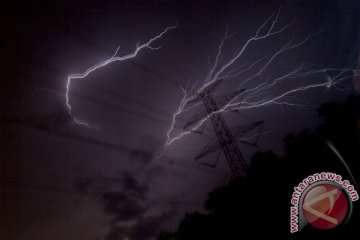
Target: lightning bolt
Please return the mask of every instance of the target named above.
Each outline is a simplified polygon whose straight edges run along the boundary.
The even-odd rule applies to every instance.
[[[311,65],[303,63],[286,72],[281,72],[279,76],[266,76],[266,72],[276,60],[285,53],[300,47],[320,33],[312,34],[298,42],[289,41],[269,56],[262,57],[244,65],[239,66],[238,62],[243,60],[245,54],[252,45],[263,42],[280,34],[287,30],[290,24],[277,28],[280,10],[268,18],[244,44],[244,45],[237,49],[229,59],[225,60],[224,51],[223,49],[227,40],[233,36],[226,30],[224,36],[220,39],[220,43],[214,60],[201,86],[196,90],[192,89],[190,90],[182,88],[183,96],[176,110],[173,114],[171,123],[166,135],[167,138],[163,148],[165,148],[174,142],[195,131],[214,115],[232,111],[239,111],[260,108],[272,105],[298,107],[303,108],[304,106],[301,102],[292,100],[296,94],[319,88],[329,89],[331,87],[335,86],[347,79],[352,78],[350,72],[354,73],[353,67],[336,68],[310,69]],[[190,128],[178,133],[174,133],[174,127],[177,121],[178,116],[189,110],[194,109],[201,105],[201,98],[206,94],[206,90],[218,82],[236,78],[243,78],[239,81],[238,90],[244,89],[235,97],[230,100],[225,104],[214,110],[193,124]],[[283,86],[285,80],[291,80],[292,85],[295,83],[299,85],[282,91],[277,93],[275,90],[279,91],[278,86]],[[314,83],[309,84],[301,80],[314,75],[323,75]]]
[[[121,56],[118,56],[119,46],[116,50],[112,57],[96,64],[90,67],[85,71],[83,73],[73,74],[68,75],[66,83],[66,90],[65,97],[66,101],[65,101],[68,113],[76,124],[90,128],[97,128],[88,122],[79,118],[74,115],[72,106],[71,105],[69,97],[71,86],[72,81],[78,79],[83,79],[93,72],[101,68],[114,62],[120,61],[120,62],[128,60],[136,57],[139,53],[141,51],[145,49],[156,50],[161,47],[153,47],[152,44],[156,41],[161,38],[169,31],[177,27],[176,25],[174,26],[168,27],[159,34],[142,44],[138,43],[135,49],[132,53]]]

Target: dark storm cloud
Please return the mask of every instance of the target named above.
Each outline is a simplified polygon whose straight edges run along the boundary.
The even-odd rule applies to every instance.
[[[172,211],[168,211],[163,213],[159,215],[156,215],[145,217],[140,220],[135,224],[131,226],[126,227],[122,226],[117,226],[112,228],[106,238],[108,240],[129,239],[144,240],[148,240],[157,235],[161,230],[161,228],[165,221],[169,220],[176,213]]]
[[[146,207],[142,204],[140,199],[133,197],[129,196],[129,195],[122,192],[108,192],[103,194],[102,199],[104,207],[104,211],[109,214],[115,217],[115,221],[123,221],[136,219],[142,216],[146,211]]]
[[[106,178],[102,176],[97,176],[85,178],[79,178],[75,180],[74,185],[76,189],[79,193],[92,195],[98,198],[102,206],[105,213],[112,217],[112,223],[106,237],[107,240],[129,239],[146,240],[150,239],[158,234],[162,229],[164,222],[173,217],[177,213],[172,210],[167,210],[157,215],[145,216],[150,207],[146,200],[149,192],[149,186],[151,180],[163,172],[163,168],[154,166],[147,169],[145,173],[145,177],[143,182],[139,181],[130,171],[123,171],[113,178]],[[142,154],[138,154],[132,154],[133,160],[137,160],[134,156],[138,157],[142,160],[150,160]],[[123,225],[127,221],[133,221],[132,225]],[[110,185],[114,189],[109,191]]]
[[[123,172],[119,180],[122,185],[122,191],[134,198],[141,199],[145,199],[147,192],[148,194],[149,188],[148,183],[141,183],[136,179],[132,176],[130,172]]]
[[[146,164],[147,165],[151,160],[153,156],[153,153],[142,149],[134,149],[133,151],[132,149],[129,155],[129,159],[135,163],[144,164]]]
[[[101,175],[97,175],[90,177],[76,178],[74,181],[74,187],[76,191],[82,194],[87,194],[92,196],[98,198],[106,214],[112,216],[114,221],[124,221],[137,219],[143,215],[147,210],[146,201],[146,196],[149,191],[149,186],[147,182],[141,183],[132,173],[127,171],[123,171],[113,178],[107,178]]]
[[[164,173],[164,168],[157,165],[151,164],[153,157],[153,152],[157,145],[155,140],[148,137],[144,137],[141,142],[141,147],[130,150],[128,157],[134,169],[131,171],[121,171],[113,177],[107,177],[97,174],[88,177],[78,178],[74,180],[74,187],[79,193],[89,195],[97,198],[103,209],[104,213],[113,218],[106,239],[111,240],[126,239],[126,238],[140,240],[145,239],[147,240],[159,233],[162,229],[164,222],[174,216],[175,212],[171,210],[162,210],[156,215],[146,216],[151,207],[151,203],[147,201],[147,197],[150,190],[150,185],[153,180]],[[130,220],[131,224],[127,224]]]
[[[106,238],[107,240],[111,240],[126,239],[126,237],[130,235],[131,229],[128,227],[121,226],[117,226],[112,228]]]
[[[160,176],[165,173],[165,171],[164,167],[158,165],[154,165],[154,166],[149,167],[146,172],[146,174],[145,172],[146,180],[147,178],[149,182],[150,181],[155,178],[155,177]]]

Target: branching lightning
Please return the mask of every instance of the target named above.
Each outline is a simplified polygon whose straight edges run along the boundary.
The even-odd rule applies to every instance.
[[[287,30],[290,24],[276,30],[280,11],[271,16],[260,26],[252,37],[247,40],[243,46],[236,50],[228,60],[224,60],[224,48],[226,41],[233,36],[226,31],[224,36],[220,39],[220,43],[213,64],[210,64],[210,69],[202,85],[196,91],[182,88],[183,93],[183,97],[180,102],[177,109],[172,116],[172,121],[167,133],[167,138],[164,147],[171,145],[172,143],[193,132],[205,123],[214,114],[259,108],[271,105],[289,106],[296,107],[304,107],[301,102],[292,100],[295,94],[308,91],[312,89],[321,88],[327,89],[331,87],[335,87],[339,88],[339,83],[353,76],[348,73],[355,71],[350,67],[346,68],[334,68],[310,69],[310,64],[301,64],[286,72],[276,77],[264,75],[273,62],[286,52],[293,50],[302,46],[311,39],[317,36],[319,33],[310,35],[298,42],[290,41],[274,52],[269,56],[260,58],[250,63],[239,66],[239,63],[252,45],[271,38],[282,33]],[[235,78],[240,79],[238,87],[239,90],[244,89],[237,96],[215,110],[209,113],[186,129],[179,133],[174,133],[174,127],[178,116],[183,113],[191,109],[198,107],[201,103],[201,97],[207,89],[214,85],[218,82]],[[292,79],[292,84],[296,83],[297,85],[281,92],[274,91],[278,86],[282,86],[285,80],[289,80]],[[316,83],[309,84],[303,81],[306,77],[310,76],[318,74],[319,78]],[[244,77],[243,73],[247,73],[246,77]]]
[[[284,26],[279,28],[276,26],[278,22],[280,11],[271,16],[256,30],[255,34],[246,41],[240,48],[236,49],[231,57],[225,60],[224,48],[227,41],[235,34],[229,34],[227,29],[220,41],[215,58],[201,86],[194,85],[191,89],[185,88],[181,88],[183,96],[175,112],[173,113],[170,126],[166,134],[167,138],[163,148],[165,148],[174,142],[195,131],[200,127],[215,114],[233,111],[238,111],[259,108],[272,105],[299,107],[304,107],[302,103],[298,101],[294,101],[292,97],[296,94],[318,88],[328,89],[332,87],[342,90],[339,83],[354,76],[348,73],[356,73],[352,66],[345,68],[334,68],[312,69],[310,64],[301,64],[286,72],[282,72],[279,76],[266,76],[266,71],[269,70],[274,61],[278,59],[284,53],[301,47],[320,33],[312,34],[298,42],[289,41],[269,56],[262,56],[255,60],[249,63],[240,65],[239,62],[243,61],[244,56],[251,46],[281,34],[289,28],[290,24]],[[202,105],[201,97],[208,89],[221,81],[230,79],[241,79],[238,86],[239,94],[214,111],[209,113],[193,124],[190,128],[178,133],[174,133],[175,126],[177,122],[178,117],[186,111],[193,110]],[[69,98],[72,81],[76,79],[83,79],[93,72],[115,61],[125,61],[136,57],[138,53],[146,48],[152,50],[156,50],[160,47],[153,47],[152,44],[159,39],[163,37],[168,31],[178,26],[173,26],[167,28],[159,34],[142,44],[138,44],[133,52],[122,56],[117,56],[119,49],[118,47],[112,57],[96,64],[82,73],[74,74],[70,74],[67,78],[65,99],[68,113],[76,124],[90,128],[96,128],[90,123],[75,116]],[[274,94],[275,90],[278,86],[282,86],[285,80],[292,80],[296,81],[298,85],[289,89]],[[320,76],[316,83],[309,84],[301,80],[313,75],[318,75]]]
[[[125,61],[136,57],[140,51],[145,49],[156,50],[160,47],[153,47],[152,44],[159,39],[163,37],[168,31],[177,27],[176,25],[174,26],[168,27],[163,31],[159,34],[142,44],[137,43],[136,49],[132,53],[122,56],[118,56],[119,46],[112,57],[108,59],[96,64],[85,71],[85,72],[77,74],[71,74],[67,77],[66,90],[65,99],[66,97],[66,105],[69,114],[72,118],[75,123],[89,128],[96,128],[88,122],[84,120],[80,119],[74,115],[72,107],[69,98],[69,92],[70,94],[72,80],[79,79],[83,79],[93,72],[113,62],[120,61]]]

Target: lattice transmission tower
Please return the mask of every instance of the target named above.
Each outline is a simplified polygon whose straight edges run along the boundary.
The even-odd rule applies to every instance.
[[[215,132],[215,136],[209,144],[203,148],[195,158],[196,161],[206,156],[219,150],[221,150],[225,156],[233,178],[241,177],[245,175],[248,169],[248,165],[238,145],[240,143],[256,146],[256,145],[261,134],[256,135],[255,141],[252,142],[241,139],[251,131],[263,125],[263,121],[256,121],[252,122],[232,128],[229,127],[221,113],[212,114],[235,98],[241,97],[241,93],[245,90],[238,90],[219,96],[213,96],[214,91],[216,90],[222,81],[219,80],[201,92],[197,94],[197,97],[187,103],[188,105],[202,103],[203,109],[197,112],[182,128],[187,129],[202,119],[207,115],[211,114],[210,121]],[[215,164],[202,163],[215,168],[218,160],[219,160],[220,154],[218,154]],[[205,127],[204,123],[202,130],[196,132],[202,134]]]

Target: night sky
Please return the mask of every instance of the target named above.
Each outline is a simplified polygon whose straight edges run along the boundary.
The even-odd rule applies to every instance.
[[[208,62],[215,58],[220,38],[226,30],[237,33],[228,43],[225,55],[230,56],[248,40],[271,14],[281,9],[278,22],[279,27],[291,23],[286,31],[270,41],[254,45],[245,56],[244,62],[251,62],[260,55],[267,54],[290,40],[301,41],[310,34],[320,33],[303,45],[282,56],[269,67],[268,76],[273,76],[298,64],[309,63],[313,69],[330,68],[356,68],[360,43],[360,5],[358,1],[304,0],[174,1],[102,1],[61,0],[42,3],[34,1],[3,3],[1,21],[1,61],[0,190],[0,239],[26,240],[89,240],[106,239],[110,232],[117,232],[119,239],[152,239],[159,231],[175,230],[186,212],[197,210],[202,211],[206,195],[231,174],[223,156],[215,168],[210,168],[192,160],[214,134],[212,127],[207,124],[203,135],[190,134],[161,151],[172,116],[183,96],[181,87],[203,80],[209,70]],[[354,80],[350,78],[343,82],[341,88],[317,89],[295,94],[293,99],[304,104],[305,108],[286,106],[270,106],[224,115],[229,125],[234,126],[251,121],[264,120],[264,128],[257,147],[241,146],[248,161],[255,151],[271,149],[277,153],[282,154],[282,140],[286,133],[295,132],[314,127],[320,120],[315,110],[320,104],[329,101],[340,101],[355,93]],[[91,129],[75,124],[67,111],[65,103],[66,78],[70,74],[81,73],[91,66],[112,56],[120,45],[118,56],[133,52],[138,42],[143,43],[174,24],[178,26],[153,44],[158,50],[143,49],[137,57],[123,62],[115,62],[72,84],[70,96],[74,114],[96,125],[100,129]],[[177,119],[176,127],[180,130],[192,114],[184,114]],[[222,85],[222,91],[233,89],[241,79],[236,79]],[[308,84],[325,76],[315,75],[306,79]],[[291,82],[284,87],[280,86],[273,91],[283,91],[297,82]],[[213,162],[217,155],[211,155],[203,161]]]

